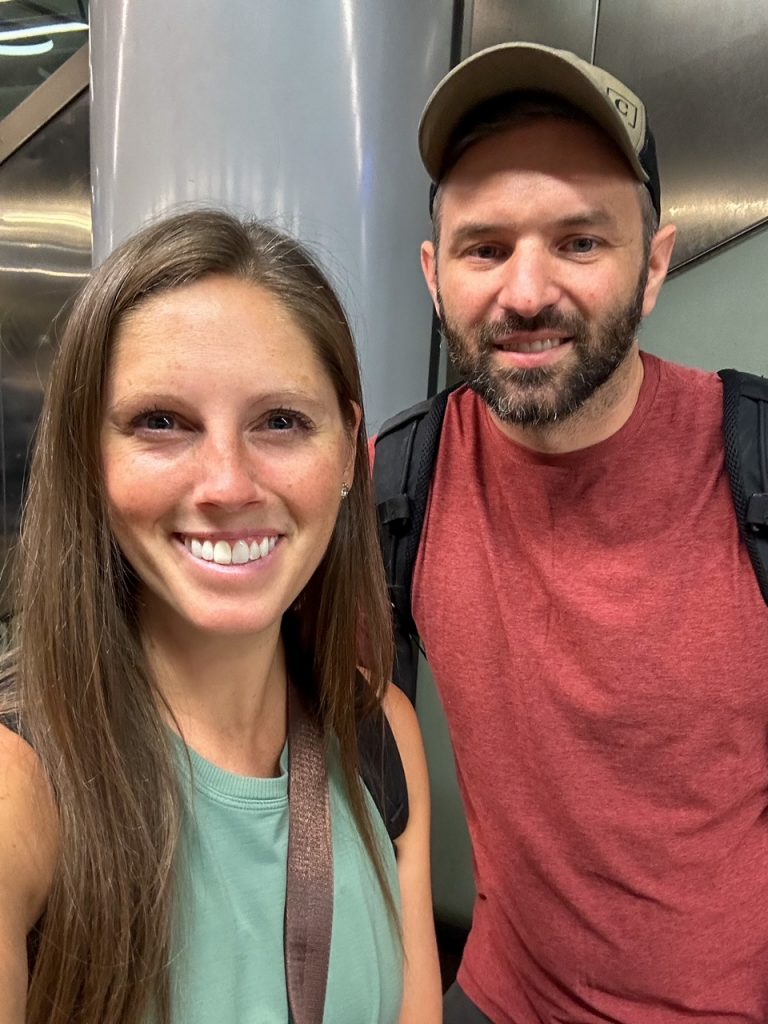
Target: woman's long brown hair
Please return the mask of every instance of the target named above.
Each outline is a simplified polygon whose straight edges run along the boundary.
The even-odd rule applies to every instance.
[[[163,1024],[172,1020],[169,971],[175,908],[175,866],[181,807],[173,754],[138,632],[133,575],[111,536],[106,513],[99,442],[106,382],[115,331],[123,316],[151,295],[218,274],[249,281],[272,292],[312,342],[334,386],[351,434],[354,402],[362,406],[360,374],[348,321],[332,288],[309,254],[291,238],[256,222],[244,223],[217,211],[193,211],[154,224],[123,245],[97,269],[73,305],[52,370],[34,454],[20,548],[20,576],[11,648],[3,670],[8,683],[0,703],[16,712],[49,777],[59,814],[60,854],[43,921],[27,1005],[28,1024],[143,1024],[149,1015]],[[365,428],[357,435],[354,481],[322,563],[284,622],[292,637],[288,663],[311,666],[308,698],[326,733],[337,741],[352,811],[392,912],[393,904],[359,776],[355,708],[361,702],[356,677],[356,641],[362,627],[367,637],[369,684],[362,698],[364,714],[379,708],[391,667],[391,624],[372,504]]]

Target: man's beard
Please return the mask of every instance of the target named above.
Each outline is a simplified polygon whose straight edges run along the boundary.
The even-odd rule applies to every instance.
[[[482,324],[472,331],[463,331],[447,318],[439,291],[438,300],[442,329],[452,361],[457,371],[480,396],[500,421],[522,425],[540,426],[562,421],[577,411],[613,374],[624,361],[634,342],[642,316],[642,307],[647,275],[645,267],[630,302],[613,310],[591,327],[588,321],[578,313],[565,314],[550,306],[530,319],[511,312],[500,322]],[[495,342],[513,333],[546,330],[563,332],[570,337],[574,359],[566,357],[567,364],[527,368],[499,368],[494,366]]]

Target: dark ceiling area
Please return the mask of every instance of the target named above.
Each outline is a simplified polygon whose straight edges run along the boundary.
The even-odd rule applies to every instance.
[[[0,121],[88,40],[88,0],[0,0]]]

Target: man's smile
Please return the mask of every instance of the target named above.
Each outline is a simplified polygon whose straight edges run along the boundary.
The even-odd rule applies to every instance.
[[[548,351],[559,347],[569,341],[569,337],[554,337],[550,336],[529,338],[524,337],[503,338],[493,343],[493,347],[497,350],[506,352],[535,353]]]

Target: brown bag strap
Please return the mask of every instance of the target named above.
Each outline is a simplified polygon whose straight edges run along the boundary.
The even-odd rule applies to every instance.
[[[289,732],[289,827],[286,902],[285,957],[289,1006],[294,1024],[322,1024],[329,962],[333,909],[333,857],[328,784],[323,738],[317,725],[309,715],[300,695],[293,686],[289,685],[288,704]]]

